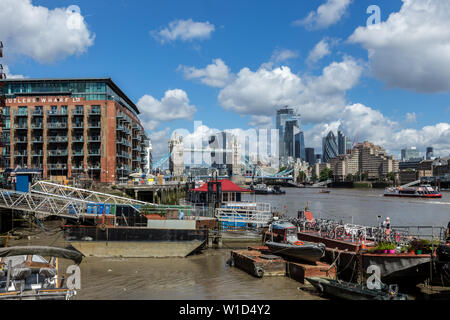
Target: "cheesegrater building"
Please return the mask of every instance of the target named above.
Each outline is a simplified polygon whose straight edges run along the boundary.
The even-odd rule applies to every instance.
[[[4,81],[5,106],[3,108],[3,124],[2,128],[3,146],[2,157],[4,161],[0,165],[0,171],[10,168],[22,167],[41,169],[43,179],[70,179],[75,177],[84,176],[97,182],[112,183],[125,179],[133,172],[143,172],[146,164],[146,152],[148,141],[143,127],[138,117],[139,111],[135,105],[110,78],[86,78],[82,79],[13,79]]]

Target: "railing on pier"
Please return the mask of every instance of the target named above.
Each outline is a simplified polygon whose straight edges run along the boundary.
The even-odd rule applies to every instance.
[[[273,217],[272,212],[267,212],[254,210],[247,208],[217,208],[215,216],[221,222],[225,222],[232,223],[236,225],[241,224],[255,224],[259,226],[266,226],[272,221]]]

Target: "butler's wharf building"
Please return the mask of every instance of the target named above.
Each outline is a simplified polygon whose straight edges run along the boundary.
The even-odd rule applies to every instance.
[[[98,182],[113,183],[127,178],[130,173],[143,171],[148,143],[147,137],[138,117],[139,111],[136,106],[111,79],[107,78],[83,79],[18,79],[6,80],[5,92],[6,102],[3,112],[3,138],[4,146],[2,156],[5,160],[0,171],[10,168],[24,167],[41,169],[44,180],[56,177],[69,179],[82,176]]]

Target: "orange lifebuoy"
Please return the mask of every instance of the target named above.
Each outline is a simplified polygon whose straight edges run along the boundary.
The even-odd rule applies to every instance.
[[[304,244],[304,242],[300,241],[295,241],[294,244],[300,246]]]

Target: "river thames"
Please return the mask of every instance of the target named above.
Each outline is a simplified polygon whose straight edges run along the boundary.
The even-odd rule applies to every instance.
[[[248,299],[265,300],[272,299],[316,300],[321,298],[314,294],[311,289],[305,288],[299,283],[286,277],[266,277],[258,279],[236,268],[230,267],[225,263],[230,256],[230,248],[206,250],[202,253],[185,258],[141,259],[105,258],[86,257],[81,264],[81,287],[74,299],[165,299],[184,300]],[[319,189],[298,189],[286,188],[286,195],[256,196],[256,201],[270,203],[275,208],[285,212],[289,216],[296,216],[298,210],[303,210],[307,204],[315,217],[338,219],[362,225],[377,226],[377,216],[390,217],[393,226],[410,226],[421,225],[443,227],[450,221],[450,192],[443,192],[443,199],[427,200],[383,197],[383,189],[329,189],[331,193],[320,193]],[[60,232],[48,239],[45,235],[38,235],[31,238],[29,244],[65,245]],[[254,200],[254,196],[247,196],[247,200]]]

